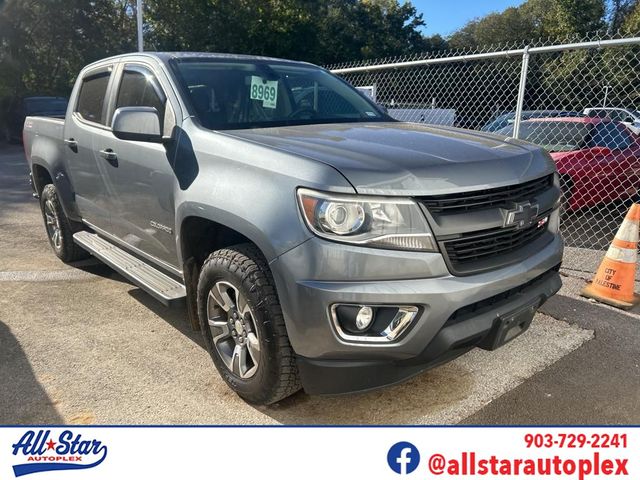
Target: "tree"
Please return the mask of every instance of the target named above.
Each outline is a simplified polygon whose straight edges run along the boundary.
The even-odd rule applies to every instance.
[[[590,33],[603,29],[605,26],[606,0],[529,0],[520,7],[524,15],[530,18],[533,23],[538,26],[539,37],[558,40],[562,40],[570,36],[583,37]]]
[[[323,64],[340,61],[398,55],[421,51],[432,46],[423,39],[418,29],[424,25],[422,17],[409,2],[400,4],[397,0],[327,0],[320,2],[312,0],[147,0],[149,46],[159,50],[176,50],[209,51],[256,54],[291,58]]]
[[[636,35],[640,34],[640,2],[636,2],[629,10],[625,16],[622,22],[621,29],[622,33],[626,35]]]
[[[489,14],[483,18],[472,20],[450,37],[450,45],[455,48],[476,48],[483,46],[502,44],[525,44],[540,38],[560,41],[571,36],[581,37],[603,28],[606,24],[606,8],[605,0],[528,0],[520,6],[508,8],[502,12]]]
[[[609,18],[609,30],[612,32],[617,32],[622,30],[625,20],[637,6],[637,0],[611,0],[608,14]]]
[[[472,20],[452,35],[449,41],[450,45],[455,48],[475,48],[482,46],[527,42],[539,35],[535,20],[519,7],[511,7],[500,13],[492,13],[480,19]]]
[[[0,13],[0,23],[2,34],[0,41],[0,84],[6,93],[18,95],[24,92],[47,94],[68,94],[74,79],[81,68],[88,63],[103,57],[132,50],[135,43],[135,27],[131,14],[131,7],[126,0],[6,0]]]

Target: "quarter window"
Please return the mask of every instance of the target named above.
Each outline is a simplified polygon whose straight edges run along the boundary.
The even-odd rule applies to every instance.
[[[110,72],[105,72],[93,75],[85,78],[82,83],[77,103],[76,112],[80,114],[83,119],[98,123],[103,123],[102,120],[105,97],[110,76]]]
[[[159,114],[161,122],[164,117],[165,107],[165,97],[161,90],[155,77],[149,72],[143,69],[134,68],[136,69],[125,69],[122,78],[116,102],[116,108],[134,106],[143,106],[156,108]]]

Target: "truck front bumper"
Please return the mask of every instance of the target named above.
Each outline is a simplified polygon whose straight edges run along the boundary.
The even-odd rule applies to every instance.
[[[271,263],[292,347],[296,353],[303,388],[310,394],[336,394],[368,390],[400,382],[427,369],[456,357],[476,346],[492,350],[506,340],[497,338],[503,334],[505,321],[527,309],[532,312],[560,289],[559,267],[562,257],[562,239],[555,234],[553,240],[533,255],[516,264],[471,276],[457,277],[449,273],[440,253],[396,252],[341,245],[313,238],[281,256]],[[346,340],[339,335],[331,316],[331,305],[342,303],[360,305],[409,305],[419,307],[419,312],[408,329],[395,341],[384,343],[355,342]],[[522,332],[529,326],[525,316],[520,315]]]
[[[465,315],[448,319],[442,327],[419,354],[412,358],[393,360],[327,360],[298,357],[298,366],[302,382],[306,392],[310,394],[336,394],[369,390],[401,382],[428,369],[453,359],[476,347],[492,350],[504,343],[500,335],[504,329],[502,319],[509,318],[510,314],[522,311],[523,307],[531,309],[531,317],[525,314],[522,325],[512,326],[519,329],[518,333],[524,332],[529,326],[533,314],[538,307],[559,290],[561,282],[558,272],[554,269],[522,287],[505,293],[505,298],[500,299],[487,308],[479,307],[479,313],[470,311]]]

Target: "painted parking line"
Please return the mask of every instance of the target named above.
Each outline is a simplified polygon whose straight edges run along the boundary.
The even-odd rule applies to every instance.
[[[63,270],[43,271],[0,271],[0,282],[44,282],[67,281],[87,280],[88,279],[95,278],[95,275],[82,270],[72,269],[67,269]]]

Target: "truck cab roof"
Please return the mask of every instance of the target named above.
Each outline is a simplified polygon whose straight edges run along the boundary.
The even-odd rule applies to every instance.
[[[165,52],[146,51],[142,52],[135,52],[113,56],[92,63],[86,66],[85,70],[105,63],[143,57],[153,58],[163,63],[167,63],[171,60],[176,59],[204,59],[235,60],[280,62],[285,63],[311,65],[311,63],[286,59],[263,56],[227,53],[205,52]]]

